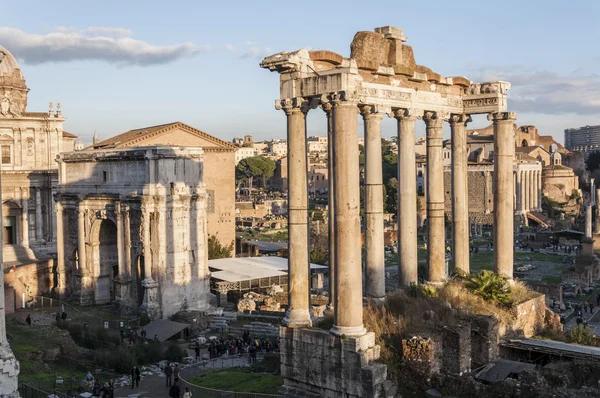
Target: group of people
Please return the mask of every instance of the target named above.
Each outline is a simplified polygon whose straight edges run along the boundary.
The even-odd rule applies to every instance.
[[[88,371],[85,377],[85,380],[91,388],[92,392],[92,396],[96,397],[107,398],[114,398],[114,392],[115,388],[114,386],[114,382],[111,378],[103,384],[102,384],[100,380],[96,378]]]
[[[209,355],[210,359],[218,358],[224,355],[237,355],[245,353],[250,354],[250,358],[256,358],[256,352],[271,352],[278,351],[279,347],[276,341],[272,343],[270,340],[261,338],[251,338],[249,331],[245,330],[242,338],[224,340],[223,338],[211,341],[208,347]],[[199,353],[199,345],[196,354],[196,359],[198,359]]]

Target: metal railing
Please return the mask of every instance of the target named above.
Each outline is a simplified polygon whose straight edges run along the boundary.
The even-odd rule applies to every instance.
[[[281,397],[283,395],[245,392],[237,392],[215,389],[199,386],[188,381],[192,378],[220,370],[236,368],[246,368],[250,364],[263,361],[266,355],[280,355],[280,353],[255,353],[254,359],[251,354],[242,354],[222,357],[200,362],[184,369],[180,372],[179,377],[182,384],[182,392],[185,388],[189,389],[193,397],[212,398],[268,398]]]

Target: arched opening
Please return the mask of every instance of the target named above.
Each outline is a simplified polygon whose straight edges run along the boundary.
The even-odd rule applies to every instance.
[[[22,210],[19,205],[12,201],[8,200],[2,204],[3,228],[3,245],[13,245],[21,243],[19,237]]]
[[[94,255],[96,275],[95,304],[104,304],[114,300],[114,278],[118,273],[117,229],[115,224],[112,220],[104,219],[101,223],[98,229],[97,248],[97,256]]]
[[[144,257],[145,256],[141,255],[138,257],[137,266],[137,291],[138,305],[141,305],[143,301],[144,293],[142,282],[145,278],[144,265]]]
[[[522,143],[522,147],[527,147],[528,145],[528,144],[527,140],[523,139]]]

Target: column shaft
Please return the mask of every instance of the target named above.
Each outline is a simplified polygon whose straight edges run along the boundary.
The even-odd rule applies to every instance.
[[[466,124],[472,119],[467,115],[452,115],[450,120],[451,132],[452,158],[452,220],[453,256],[455,269],[467,274],[470,272],[469,255],[468,190],[467,182],[468,178],[467,163],[467,139]]]
[[[334,184],[333,159],[333,140],[332,105],[329,103],[321,105],[326,114],[327,118],[328,155],[328,246],[329,286],[329,308],[332,309],[335,307],[335,236],[334,220],[335,216],[334,205]]]
[[[21,198],[22,208],[21,221],[22,245],[29,247],[29,226],[28,215],[29,193],[29,188],[21,188]]]
[[[538,195],[538,209],[541,213],[542,209],[543,187],[543,183],[542,178],[543,169],[539,171],[538,172],[538,184],[539,188]]]
[[[122,275],[124,267],[124,260],[123,249],[124,245],[123,238],[123,223],[121,211],[121,206],[118,201],[115,205],[115,209],[117,225],[117,245],[118,271],[118,275]]]
[[[305,327],[311,325],[309,306],[309,300],[310,294],[309,281],[308,207],[307,162],[306,139],[306,114],[308,110],[307,103],[301,98],[282,101],[282,107],[287,116],[288,170],[288,216],[289,246],[288,261],[289,275],[288,287],[289,303],[288,310],[283,321],[288,327]]]
[[[381,126],[381,121],[384,115],[372,106],[365,106],[360,109],[364,119],[365,143],[365,189],[364,193],[365,235],[366,256],[365,261],[366,296],[374,299],[383,300],[385,296],[385,264],[384,241],[382,165]]]
[[[334,188],[335,224],[336,300],[334,325],[330,332],[337,335],[358,336],[363,335],[366,331],[363,326],[362,311],[362,271],[360,231],[360,183],[359,166],[357,101],[346,101],[342,93],[334,93],[332,97],[333,113],[333,126],[334,142],[333,146],[334,160],[334,177],[336,182]]]
[[[534,172],[535,171],[531,170],[528,172],[529,178],[529,196],[530,194],[529,202],[529,206],[528,211],[533,211],[535,207],[534,205],[535,201],[535,183]]]
[[[511,112],[494,112],[487,117],[493,121],[494,135],[494,230],[493,238],[494,244],[494,268],[497,273],[511,279],[513,278],[514,241],[513,196],[512,174],[515,151],[513,124],[516,118],[516,114]]]
[[[527,206],[527,183],[526,172],[522,170],[520,172],[519,170],[521,184],[520,182],[520,194],[521,200],[520,204],[521,204],[520,208],[522,213],[526,212]]]
[[[585,237],[587,238],[591,238],[592,236],[592,207],[591,205],[587,205],[585,210]]]
[[[119,270],[120,274],[122,271],[125,276],[130,276],[131,272],[131,240],[130,223],[130,219],[129,206],[125,205],[123,212],[124,236],[124,267],[123,271]]]
[[[405,109],[399,109],[394,112],[398,123],[398,176],[397,180],[398,198],[397,214],[398,230],[398,258],[400,286],[404,287],[418,283],[417,233],[417,209],[415,149],[415,116]]]
[[[425,112],[424,119],[426,123],[427,145],[427,209],[428,231],[427,253],[429,273],[428,278],[429,282],[438,283],[446,279],[445,256],[444,184],[442,149],[442,133],[443,119],[439,117],[436,112]]]
[[[81,273],[85,273],[87,270],[87,265],[85,237],[85,210],[80,202],[78,209],[78,251],[79,269]]]
[[[36,240],[43,243],[43,224],[41,196],[41,188],[36,188]]]
[[[151,214],[151,210],[148,202],[142,204],[142,213],[143,233],[143,237],[144,269],[144,280],[152,281],[152,257],[151,240],[150,231],[151,219],[150,221]]]
[[[55,206],[56,218],[56,231],[57,253],[57,274],[58,280],[56,288],[58,289],[58,294],[60,299],[66,292],[66,282],[66,275],[64,245],[64,231],[63,208],[62,203],[56,202]]]

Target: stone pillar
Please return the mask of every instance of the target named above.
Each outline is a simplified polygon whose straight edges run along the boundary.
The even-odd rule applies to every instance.
[[[131,284],[132,280],[131,275],[131,245],[129,208],[126,204],[116,203],[117,225],[118,232],[117,239],[119,261],[118,274],[115,279],[115,299],[121,312],[126,312],[130,311],[132,307]]]
[[[85,210],[80,202],[78,209],[78,248],[79,270],[82,272],[87,271],[87,265],[85,237]]]
[[[599,233],[600,233],[600,205],[597,204],[596,215],[596,232]],[[600,189],[597,189],[596,192],[596,198],[600,198]]]
[[[333,310],[335,306],[335,232],[334,223],[335,215],[333,194],[334,190],[333,154],[333,140],[332,105],[329,103],[324,103],[321,108],[326,112],[327,120],[328,154],[328,255],[329,277],[328,285],[329,293],[328,313],[333,315]]]
[[[590,178],[590,203],[593,207],[596,203],[595,190],[595,178]]]
[[[455,269],[459,270],[467,275],[470,271],[469,256],[469,237],[468,202],[467,139],[466,124],[472,120],[469,115],[460,114],[458,115],[452,115],[450,119],[451,133],[452,157],[452,224],[453,256]]]
[[[588,238],[592,238],[592,208],[591,204],[586,206],[585,219],[585,237]]]
[[[44,243],[43,232],[43,224],[41,195],[41,188],[37,187],[36,190],[36,241],[39,243]]]
[[[55,287],[58,298],[61,299],[65,297],[67,293],[66,267],[65,266],[64,239],[64,228],[63,207],[61,201],[55,203],[56,223],[56,232],[57,254],[57,283]]]
[[[149,203],[152,199],[144,198],[142,205],[143,243],[144,263],[144,279],[141,283],[144,290],[144,295],[142,304],[140,307],[140,312],[145,314],[152,319],[159,319],[161,316],[160,307],[158,301],[158,284],[152,277],[153,251],[150,231],[152,208]],[[151,164],[153,164],[154,160],[150,160]]]
[[[536,200],[535,197],[535,183],[534,172],[535,171],[531,170],[528,172],[529,178],[529,207],[528,209],[530,212],[536,209],[534,204]]]
[[[330,97],[333,107],[332,113],[333,119],[334,184],[335,227],[336,293],[334,325],[331,331],[334,335],[359,336],[365,335],[366,331],[363,326],[362,301],[362,260],[360,230],[360,181],[359,166],[357,100],[348,97],[347,92],[331,93]]]
[[[517,212],[517,185],[516,172],[513,172],[513,211]]]
[[[519,184],[519,210],[521,214],[525,214],[526,202],[526,181],[525,174],[523,170],[519,170],[518,172]]]
[[[289,249],[288,258],[289,280],[288,287],[289,305],[283,323],[289,327],[308,327],[312,325],[309,309],[309,300],[310,296],[309,281],[308,208],[307,161],[306,132],[306,115],[309,109],[308,102],[301,98],[285,99],[276,107],[284,110],[287,117],[288,171],[288,217]]]
[[[513,112],[495,112],[488,115],[488,120],[493,121],[494,137],[494,221],[493,229],[494,255],[494,268],[497,273],[511,279],[513,275],[514,247],[514,230],[512,180],[512,174],[515,151],[513,124],[517,115]]]
[[[443,119],[438,112],[434,112],[426,111],[423,118],[426,124],[427,146],[427,209],[428,231],[427,253],[429,273],[428,281],[434,283],[438,283],[446,280],[445,256],[444,183],[442,149],[442,133]]]
[[[365,261],[366,296],[381,302],[385,297],[385,264],[384,241],[383,202],[382,161],[381,134],[381,123],[384,113],[375,106],[366,105],[360,108],[364,120],[365,142],[365,189],[364,193],[365,237],[366,256]]]
[[[21,221],[22,245],[28,247],[29,245],[29,226],[28,215],[29,193],[29,188],[21,188],[21,200],[22,208]]]
[[[398,256],[400,287],[406,287],[418,283],[417,235],[417,216],[416,203],[417,199],[416,188],[415,139],[415,115],[407,109],[398,109],[393,113],[398,122],[398,202],[397,211],[398,233]]]
[[[543,186],[543,181],[542,179],[543,169],[539,171],[538,172],[538,184],[539,188],[538,193],[538,211],[542,212]]]

